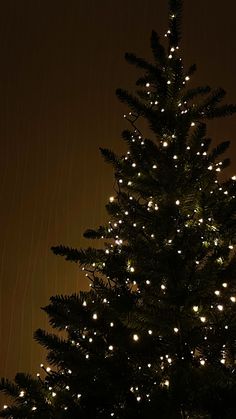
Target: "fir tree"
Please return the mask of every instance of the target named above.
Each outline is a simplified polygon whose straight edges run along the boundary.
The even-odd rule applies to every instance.
[[[169,25],[166,35],[167,47],[163,47],[156,32],[151,34],[152,64],[133,54],[126,54],[126,60],[145,72],[137,82],[138,89],[134,95],[122,89],[117,90],[117,97],[131,109],[127,117],[132,129],[124,131],[122,136],[128,147],[127,155],[119,157],[110,150],[100,149],[105,160],[113,165],[116,183],[114,196],[106,206],[110,219],[108,225],[84,232],[85,238],[102,240],[103,248],[79,250],[60,245],[52,248],[54,253],[80,265],[90,280],[90,291],[68,296],[53,296],[44,310],[49,317],[49,322],[59,332],[52,334],[38,329],[34,338],[47,349],[50,368],[42,366],[45,373],[42,378],[35,379],[25,374],[16,374],[15,383],[2,379],[1,390],[14,398],[14,403],[1,411],[1,418],[105,419],[159,418],[166,419],[192,418],[219,419],[235,418],[236,374],[235,370],[236,350],[236,254],[236,177],[222,181],[218,174],[229,165],[229,159],[219,160],[230,144],[226,141],[212,149],[210,139],[206,137],[206,120],[231,115],[236,111],[236,106],[221,104],[226,92],[221,89],[212,89],[207,86],[188,89],[189,78],[195,71],[195,65],[185,71],[179,54],[180,30],[182,5],[180,0],[169,0]],[[152,139],[146,138],[138,128],[137,120],[145,118],[152,134]]]

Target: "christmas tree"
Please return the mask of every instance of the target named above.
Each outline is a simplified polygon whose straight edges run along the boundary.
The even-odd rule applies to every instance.
[[[56,335],[39,329],[35,333],[35,339],[48,350],[48,367],[42,365],[42,374],[35,379],[26,374],[17,374],[14,383],[2,378],[0,389],[15,399],[13,403],[2,410],[0,416],[5,418],[104,419],[113,417],[117,419],[153,418],[172,419],[187,418],[224,419],[236,417],[235,397],[236,393],[236,257],[235,253],[236,235],[236,177],[220,181],[220,172],[229,165],[229,159],[220,159],[229,146],[228,140],[213,148],[210,139],[206,137],[206,121],[213,118],[228,116],[236,111],[236,106],[221,104],[225,94],[224,89],[212,89],[208,86],[188,88],[189,79],[196,69],[194,65],[185,71],[179,54],[180,30],[182,4],[181,0],[169,0],[169,24],[165,39],[166,47],[162,45],[156,31],[151,34],[152,63],[128,53],[125,59],[145,72],[137,81],[138,90],[133,95],[122,89],[117,90],[117,97],[128,106],[130,111],[126,117],[131,129],[123,132],[122,136],[128,147],[127,155],[118,156],[110,150],[100,149],[105,160],[113,165],[115,180],[115,193],[106,206],[110,219],[108,225],[84,232],[85,238],[102,240],[103,246],[99,249],[90,247],[82,251],[61,245],[52,248],[54,253],[80,264],[90,282],[90,291],[68,296],[53,296],[45,309]],[[151,139],[145,137],[139,127],[139,120],[145,120],[149,127]]]

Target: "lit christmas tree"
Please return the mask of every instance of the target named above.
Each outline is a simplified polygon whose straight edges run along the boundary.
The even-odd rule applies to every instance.
[[[220,104],[226,93],[221,89],[213,90],[207,86],[188,89],[188,82],[195,69],[195,65],[185,72],[179,55],[181,0],[169,0],[169,26],[166,34],[167,48],[162,47],[156,32],[152,32],[151,41],[154,64],[132,54],[126,54],[127,61],[144,70],[144,75],[137,82],[139,89],[134,96],[121,88],[117,90],[118,98],[130,108],[127,118],[132,128],[123,132],[123,138],[128,147],[127,155],[119,157],[108,149],[100,149],[106,161],[113,165],[116,183],[114,196],[106,206],[110,219],[109,224],[84,233],[86,238],[102,240],[103,248],[79,250],[63,246],[52,247],[53,252],[81,265],[90,282],[90,291],[68,296],[53,296],[45,310],[49,317],[49,322],[59,332],[54,335],[41,330],[36,330],[35,339],[48,350],[48,367],[42,365],[43,373],[36,379],[24,374],[17,374],[14,384],[2,378],[1,390],[14,398],[14,403],[1,411],[1,417],[11,418],[96,419],[126,419],[143,418],[174,419],[185,418],[224,419],[236,417],[235,399],[236,395],[236,258],[235,254],[236,236],[236,176],[224,182],[217,178],[220,172],[229,165],[229,159],[219,160],[230,144],[225,142],[212,149],[210,139],[206,138],[205,120],[230,115],[236,111],[236,106]],[[137,127],[139,120],[147,120],[153,140],[147,139]]]

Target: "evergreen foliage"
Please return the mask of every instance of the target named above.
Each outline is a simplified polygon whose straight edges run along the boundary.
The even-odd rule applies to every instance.
[[[145,418],[152,419],[220,419],[235,418],[236,374],[235,366],[236,358],[236,176],[223,182],[218,175],[229,163],[228,159],[219,160],[230,144],[227,140],[212,150],[210,139],[206,137],[206,120],[231,115],[236,111],[236,106],[222,104],[225,94],[224,89],[213,89],[209,87],[188,88],[189,77],[197,70],[193,65],[185,72],[179,54],[182,1],[169,0],[169,26],[166,36],[168,46],[164,48],[157,33],[153,31],[151,37],[153,64],[128,52],[125,56],[126,60],[145,72],[137,81],[138,90],[133,95],[123,89],[117,89],[117,97],[131,109],[127,117],[132,129],[124,131],[122,136],[128,147],[127,155],[118,156],[110,150],[100,149],[104,159],[113,166],[116,183],[114,196],[106,206],[111,219],[107,226],[101,226],[96,230],[88,229],[83,235],[90,239],[101,239],[104,244],[101,249],[90,248],[79,250],[60,245],[52,248],[54,253],[80,265],[90,281],[90,291],[72,295],[51,297],[49,305],[43,308],[57,334],[48,333],[40,329],[35,332],[35,340],[47,349],[49,368],[42,366],[45,376],[35,379],[25,374],[17,374],[14,384],[2,378],[0,389],[13,398],[13,404],[2,410],[0,416],[5,418],[66,419],[80,418],[123,419]],[[139,118],[146,118],[154,139],[145,138],[137,127]]]

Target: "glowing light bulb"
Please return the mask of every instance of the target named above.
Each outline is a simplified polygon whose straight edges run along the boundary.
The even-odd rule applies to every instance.
[[[175,202],[177,206],[180,205],[180,201],[179,200],[175,200],[177,201]]]
[[[165,140],[163,143],[163,147],[167,147],[168,145],[168,144]]]
[[[230,299],[234,304],[236,302],[236,298],[233,296],[231,296]]]
[[[114,202],[114,197],[112,195],[109,199],[110,202]]]
[[[206,317],[200,317],[201,322],[205,323],[204,322],[206,321]]]
[[[93,317],[94,321],[95,320],[98,318],[97,313],[94,313],[92,317]]]
[[[151,335],[152,335],[153,331],[152,330],[148,330],[148,334]]]
[[[175,327],[174,330],[175,333],[178,333],[179,329]]]
[[[193,306],[193,310],[194,312],[198,312],[199,308],[198,306]]]
[[[219,296],[220,295],[220,291],[218,290],[217,290],[213,293],[215,293],[215,295]]]
[[[139,336],[136,334],[133,335],[133,340],[136,341],[140,340],[139,339]]]
[[[113,345],[111,345],[107,348],[111,351],[113,351],[114,347],[113,349]]]
[[[205,364],[205,360],[201,359],[203,360],[200,360],[200,363],[203,367]]]
[[[217,307],[219,311],[223,311],[223,305],[218,305]]]

